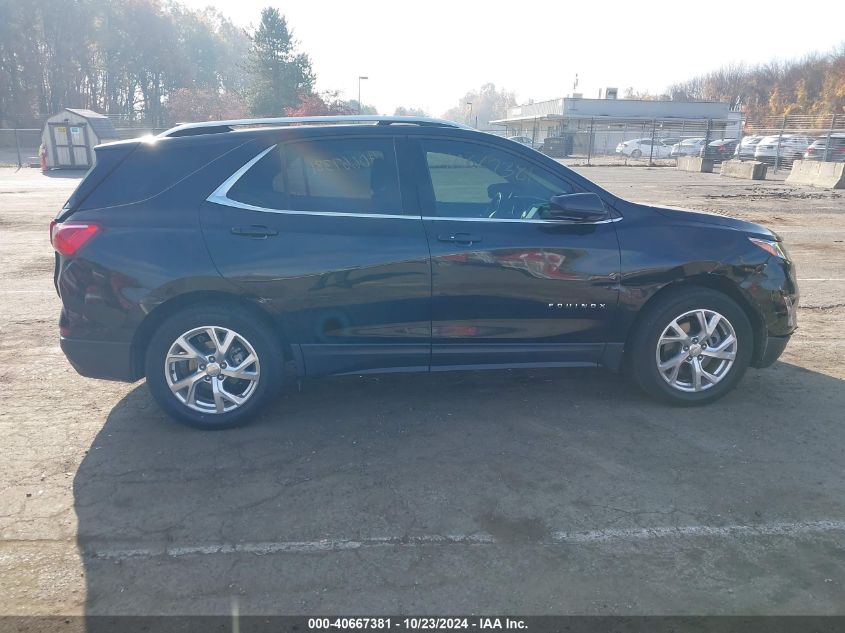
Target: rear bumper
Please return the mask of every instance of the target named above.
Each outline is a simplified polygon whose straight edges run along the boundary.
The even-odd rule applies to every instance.
[[[765,368],[771,366],[782,354],[790,340],[791,336],[780,337],[768,336],[759,356],[753,365],[758,368]]]
[[[110,342],[74,339],[64,337],[60,337],[60,346],[72,366],[80,375],[91,378],[129,382],[134,382],[138,377],[134,375],[132,368],[132,361],[131,344],[119,342]]]

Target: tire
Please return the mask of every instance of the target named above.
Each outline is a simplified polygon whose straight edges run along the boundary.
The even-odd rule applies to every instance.
[[[639,159],[642,155],[642,151],[640,149],[636,149],[631,152],[631,157],[635,159]]]
[[[277,393],[282,381],[283,351],[280,342],[270,329],[246,309],[236,306],[196,305],[172,315],[160,325],[151,338],[145,354],[145,369],[147,384],[153,396],[162,409],[173,418],[192,427],[207,430],[232,428],[245,424]],[[217,340],[216,346],[211,340],[212,331]]]
[[[750,363],[753,351],[753,329],[743,309],[727,295],[710,289],[690,287],[681,289],[659,298],[645,308],[632,335],[628,367],[633,379],[641,389],[651,396],[673,404],[684,406],[706,404],[721,398],[738,384]],[[711,337],[697,336],[702,330],[702,315],[708,326],[713,328]],[[659,367],[658,362],[664,363],[664,373]],[[708,376],[718,379],[713,382]]]

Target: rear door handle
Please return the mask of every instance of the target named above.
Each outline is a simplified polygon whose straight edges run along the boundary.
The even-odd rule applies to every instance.
[[[455,233],[453,234],[444,234],[438,235],[437,240],[444,242],[452,242],[454,243],[472,245],[470,244],[481,242],[482,240],[481,236],[468,233]]]
[[[253,226],[241,227],[232,227],[231,232],[233,235],[247,237],[262,239],[266,239],[268,237],[278,235],[278,230],[272,229],[266,226],[260,225],[251,225]]]

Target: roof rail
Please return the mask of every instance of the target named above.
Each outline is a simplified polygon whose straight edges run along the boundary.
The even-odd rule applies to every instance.
[[[289,117],[241,119],[187,123],[180,124],[159,134],[158,137],[168,137],[210,134],[233,131],[237,127],[277,126],[343,124],[365,124],[386,125],[403,124],[410,125],[472,129],[465,125],[447,120],[432,118],[404,116],[356,115],[336,115],[334,116]]]

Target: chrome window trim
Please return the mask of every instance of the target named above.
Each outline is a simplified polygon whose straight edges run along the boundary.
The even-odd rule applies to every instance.
[[[207,201],[230,206],[235,206],[242,204],[228,198],[228,192],[247,171],[267,154],[278,145],[274,144],[262,151],[232,174],[216,189],[208,196]],[[246,205],[247,208],[252,205]]]
[[[419,219],[420,216],[392,214],[383,214],[339,212],[291,210],[266,208],[237,201],[228,197],[228,192],[247,171],[279,144],[274,144],[261,152],[236,171],[219,186],[206,200],[213,203],[240,209],[269,213],[292,215],[308,215],[334,217],[353,217],[399,219]]]
[[[339,217],[371,218],[388,219],[403,219],[420,220],[420,216],[391,214],[378,214],[343,212],[311,211],[275,209],[260,207],[243,203],[226,198],[221,198],[213,199],[209,198],[208,201],[214,203],[236,208],[274,214],[316,216]]]
[[[593,222],[572,222],[564,220],[532,219],[527,219],[487,218],[457,217],[434,216],[423,216],[422,219],[429,221],[454,221],[477,222],[517,223],[532,224],[574,225],[587,225],[611,223],[620,221],[623,217],[619,217]]]
[[[555,225],[568,224],[602,224],[620,221],[621,217],[593,222],[576,223],[559,220],[487,218],[428,216],[397,214],[383,214],[340,212],[275,209],[252,205],[234,200],[228,197],[228,192],[248,170],[278,145],[274,144],[262,151],[237,170],[207,197],[206,201],[212,203],[241,209],[273,214],[318,216],[417,220],[510,223],[531,224],[551,224]]]

